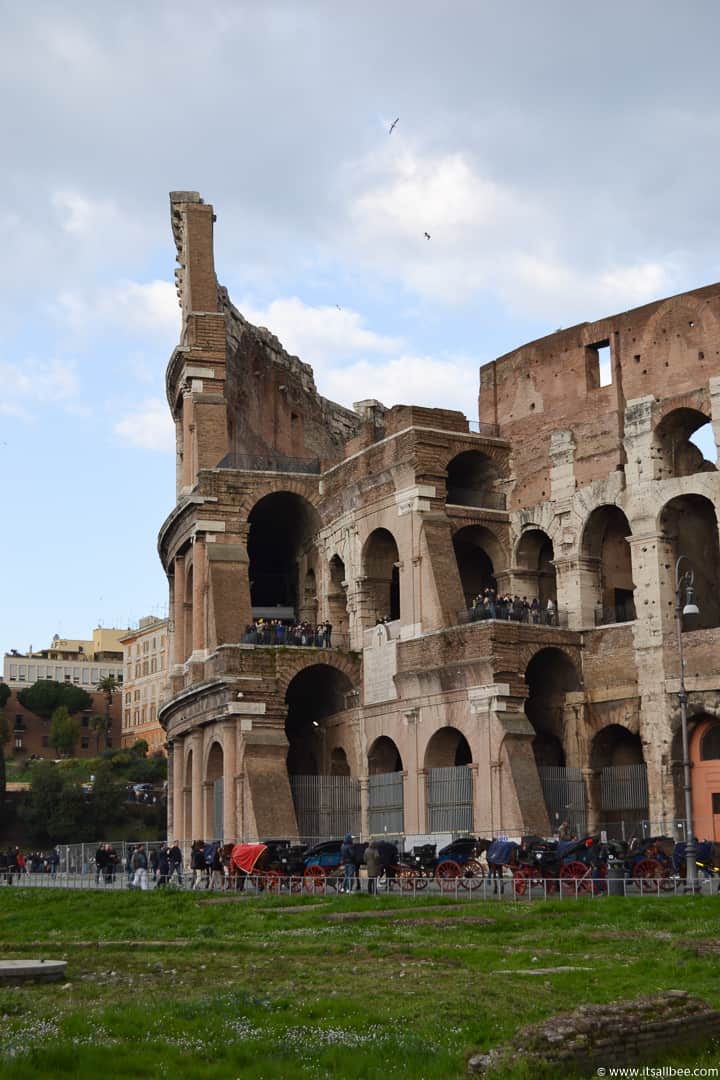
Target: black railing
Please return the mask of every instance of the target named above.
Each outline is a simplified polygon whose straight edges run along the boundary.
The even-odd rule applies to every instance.
[[[546,608],[523,607],[512,602],[497,601],[493,604],[477,606],[458,612],[458,622],[462,624],[486,621],[499,621],[520,623],[527,625],[548,626],[562,628],[566,628],[568,624],[568,611],[555,609],[551,611]]]
[[[347,650],[349,646],[349,634],[332,629],[329,639],[325,632],[311,628],[303,630],[299,628],[269,626],[265,628],[248,629],[242,637],[241,644],[265,647],[297,647],[334,649],[338,648]]]
[[[624,605],[601,608],[601,607],[596,608],[594,614],[594,623],[596,627],[620,623],[626,623],[635,621],[636,617],[635,609],[633,603]]]
[[[313,474],[320,474],[320,462],[318,458],[310,459],[296,458],[277,453],[263,454],[245,454],[229,453],[220,462],[217,467],[221,469],[232,469],[242,471],[259,471]]]

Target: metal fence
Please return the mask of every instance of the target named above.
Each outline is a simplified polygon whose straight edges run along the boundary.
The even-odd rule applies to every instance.
[[[472,772],[469,766],[430,768],[427,773],[426,786],[428,832],[473,832],[473,795]]]
[[[587,795],[582,771],[578,768],[539,766],[538,771],[550,822],[556,832],[561,822],[567,822],[572,832],[582,836],[587,830]]]
[[[333,839],[348,833],[359,836],[361,827],[360,798],[360,788],[358,779],[353,777],[326,775],[293,775],[290,780],[299,833],[303,836],[309,836],[321,839]]]
[[[638,815],[641,819],[647,817],[648,798],[647,769],[645,764],[606,767],[600,770],[601,810],[636,810],[643,812]]]
[[[404,785],[402,771],[368,776],[369,835],[391,834],[395,835],[404,833]]]

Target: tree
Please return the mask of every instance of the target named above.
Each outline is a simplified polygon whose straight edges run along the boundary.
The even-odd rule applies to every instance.
[[[25,800],[22,815],[28,826],[33,842],[42,845],[93,839],[94,822],[87,812],[87,805],[80,784],[69,777],[64,777],[62,773],[52,762],[42,761],[36,763],[32,770],[31,788]]]
[[[102,678],[98,683],[96,687],[97,691],[105,694],[105,713],[106,735],[106,742],[111,734],[111,727],[112,723],[110,713],[113,698],[113,694],[120,692],[121,688],[114,675],[110,675]]]
[[[0,808],[4,805],[6,789],[6,770],[5,753],[4,749],[5,745],[10,739],[11,735],[9,723],[2,707],[0,707]]]
[[[82,688],[71,683],[62,683],[52,680],[41,680],[19,692],[17,696],[20,703],[31,712],[48,720],[59,706],[65,706],[70,714],[74,714],[83,710],[91,708],[93,704],[90,694]]]
[[[67,707],[62,705],[53,710],[49,735],[49,741],[59,756],[72,756],[80,735],[80,727],[78,721],[71,716]]]
[[[100,740],[103,736],[107,737],[107,726],[105,718],[96,714],[92,719],[90,726],[96,738],[96,753],[99,753],[100,745]]]

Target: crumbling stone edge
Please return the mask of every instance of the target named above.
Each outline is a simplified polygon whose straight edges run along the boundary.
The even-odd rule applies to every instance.
[[[470,1074],[488,1076],[523,1062],[570,1072],[583,1072],[600,1067],[642,1064],[655,1060],[665,1052],[673,1052],[689,1044],[698,1046],[720,1038],[720,1011],[683,990],[670,990],[660,994],[628,1001],[622,1000],[603,1005],[584,1005],[568,1014],[562,1014],[519,1030],[511,1043],[484,1053],[471,1054],[466,1066]]]

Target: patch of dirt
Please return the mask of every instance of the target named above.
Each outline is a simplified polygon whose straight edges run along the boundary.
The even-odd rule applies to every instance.
[[[720,941],[713,939],[700,939],[696,940],[687,940],[678,942],[678,947],[692,952],[699,957],[710,957],[720,956]]]
[[[480,921],[490,924],[496,920],[486,919],[480,916],[448,916],[448,907],[444,905],[409,909],[375,909],[371,908],[359,911],[326,913],[325,918],[329,920],[340,922],[374,918],[393,918],[399,921],[412,920],[413,923],[422,921],[415,918],[415,912],[440,912],[448,918],[450,922],[465,920]],[[434,919],[424,921],[436,923]]]

